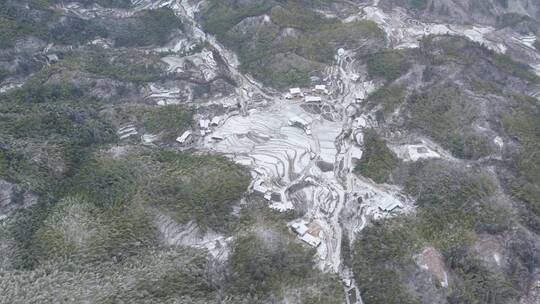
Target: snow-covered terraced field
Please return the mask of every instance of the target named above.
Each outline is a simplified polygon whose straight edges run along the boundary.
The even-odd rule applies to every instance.
[[[251,167],[254,181],[254,192],[267,192],[280,195],[268,197],[269,207],[282,211],[298,208],[305,211],[304,220],[317,228],[314,237],[320,239],[321,243],[317,248],[320,268],[327,271],[339,271],[341,264],[340,252],[342,228],[338,221],[344,205],[363,204],[362,212],[352,215],[352,221],[361,222],[350,231],[358,232],[366,225],[366,217],[382,217],[397,208],[405,208],[404,198],[397,196],[398,190],[389,191],[364,179],[356,178],[350,169],[352,165],[352,152],[359,148],[354,144],[341,147],[343,140],[340,136],[343,128],[343,123],[325,120],[319,115],[306,113],[297,102],[276,99],[273,105],[266,109],[248,111],[247,116],[233,116],[226,120],[224,124],[205,138],[204,145],[207,149],[226,154],[239,163]],[[339,176],[346,170],[345,182]]]

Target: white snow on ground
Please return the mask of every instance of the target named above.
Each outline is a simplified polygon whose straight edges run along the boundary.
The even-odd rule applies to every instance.
[[[509,49],[518,50],[528,59],[528,63],[540,77],[540,55],[535,49],[533,45],[537,38],[532,35],[522,35],[508,28],[498,29],[489,26],[469,25],[425,23],[411,18],[403,9],[397,8],[388,13],[377,7],[376,1],[372,6],[359,7],[361,12],[346,19],[345,22],[350,22],[361,19],[370,20],[378,24],[385,32],[389,39],[389,46],[395,48],[416,48],[423,37],[430,35],[441,35],[446,34],[466,37],[473,41],[477,42],[498,53],[506,53]]]
[[[440,35],[444,34],[465,36],[473,41],[478,42],[493,50],[503,53],[506,52],[507,47],[502,43],[493,42],[485,37],[493,32],[497,29],[491,27],[471,26],[444,24],[425,23],[411,18],[402,9],[397,9],[388,14],[378,7],[369,6],[363,8],[363,15],[350,17],[347,21],[352,21],[358,19],[367,19],[375,22],[385,31],[391,42],[393,47],[398,48],[414,48],[419,46],[419,42],[424,36],[431,35]]]
[[[376,217],[387,216],[389,212],[406,206],[396,194],[398,191],[381,190],[380,187],[366,180],[357,178],[349,171],[352,164],[352,156],[357,153],[358,147],[354,145],[345,145],[341,154],[338,150],[343,123],[325,120],[319,115],[306,113],[297,102],[275,99],[273,105],[263,110],[250,110],[246,116],[231,116],[205,140],[205,147],[213,151],[224,153],[239,163],[251,167],[256,180],[262,180],[265,186],[272,192],[281,194],[281,202],[269,201],[269,207],[281,210],[287,210],[303,205],[307,206],[304,219],[318,228],[315,236],[323,242],[317,247],[320,268],[327,271],[339,271],[341,264],[340,256],[341,228],[338,219],[344,204],[349,200],[357,200],[361,197],[364,208],[361,216]],[[300,125],[290,125],[293,119],[304,121],[311,127],[311,135],[307,134],[305,128]],[[345,184],[339,176],[342,172],[336,169],[340,163],[344,163],[347,178]],[[365,220],[355,231],[359,231],[365,224]],[[224,139],[219,141],[211,140],[212,137]]]

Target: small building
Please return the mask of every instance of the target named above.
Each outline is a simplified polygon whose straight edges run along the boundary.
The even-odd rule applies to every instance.
[[[309,245],[316,248],[317,247],[321,244],[321,240],[317,237],[310,235],[312,234],[307,233],[300,237],[300,239]]]
[[[272,192],[271,195],[271,200],[277,202],[281,202],[282,198],[281,199],[281,194],[278,192]]]
[[[176,139],[177,142],[181,144],[184,144],[188,142],[192,137],[192,132],[190,131],[185,131],[181,136]]]
[[[301,237],[305,235],[308,231],[308,228],[304,221],[302,220],[303,221],[296,222],[291,225],[291,228]]]
[[[302,97],[303,95],[303,94],[300,88],[291,88],[289,91],[290,95],[293,97]]]
[[[220,116],[217,116],[213,117],[210,123],[211,126],[218,126],[221,121],[221,117]]]
[[[304,100],[306,101],[304,102],[311,103],[318,103],[322,102],[322,98],[319,96],[306,96]]]
[[[351,159],[358,161],[360,161],[362,159],[363,153],[362,149],[360,147],[354,146],[353,146],[350,153]]]
[[[266,195],[267,192],[269,192],[269,189],[265,186],[263,185],[264,181],[261,179],[255,181],[252,188],[254,192],[259,194]]]
[[[327,92],[326,85],[316,85],[315,88],[315,92],[321,93],[325,93],[326,90]]]
[[[289,100],[293,98],[293,96],[289,93],[287,93],[284,95],[285,99],[288,99]]]
[[[382,211],[387,212],[391,212],[395,210],[403,207],[403,206],[400,202],[392,200],[392,201],[387,200],[387,201],[382,202],[380,206],[378,208]]]
[[[59,57],[55,54],[48,54],[47,56],[46,54],[46,59],[49,64],[53,64],[59,61]]]
[[[206,119],[202,119],[199,121],[199,125],[201,129],[208,129],[210,124],[210,120]]]

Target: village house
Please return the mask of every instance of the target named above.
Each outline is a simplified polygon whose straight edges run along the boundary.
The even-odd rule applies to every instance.
[[[307,233],[308,229],[307,225],[306,225],[305,221],[301,220],[301,221],[293,223],[291,226],[292,229],[301,237],[305,235]]]
[[[305,102],[310,103],[318,103],[322,102],[322,98],[319,96],[306,96],[304,100]]]
[[[290,226],[294,232],[298,235],[299,238],[310,246],[317,248],[321,243],[320,237],[316,236],[320,231],[320,226],[312,222],[308,227],[307,223],[303,220],[298,220],[300,221],[293,222]]]
[[[256,193],[262,195],[266,200],[270,201],[272,197],[272,190],[264,185],[264,181],[261,179],[254,181],[252,188],[254,193]]]
[[[221,121],[221,117],[220,116],[217,116],[213,117],[212,121],[211,119],[210,125],[215,127],[218,126]]]
[[[210,121],[211,120],[206,119],[201,119],[199,122],[199,126],[201,130],[200,131],[201,136],[204,136],[211,131],[209,129]]]
[[[389,212],[391,212],[397,209],[401,209],[403,206],[401,203],[393,200],[390,201],[388,200],[383,202],[378,207],[380,211]]]
[[[293,97],[302,97],[303,95],[303,94],[300,88],[291,88],[289,91],[290,95]]]
[[[317,247],[321,244],[321,240],[317,237],[315,237],[308,233],[307,233],[299,239],[305,242],[309,245],[316,248]]]
[[[320,94],[324,94],[328,95],[329,94],[329,90],[326,87],[326,85],[316,85],[314,90],[315,92]]]
[[[183,144],[187,143],[192,137],[192,132],[188,130],[189,131],[185,131],[180,137],[179,136],[176,140],[178,143]]]

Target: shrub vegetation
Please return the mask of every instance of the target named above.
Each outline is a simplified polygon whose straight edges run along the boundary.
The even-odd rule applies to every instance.
[[[385,183],[390,181],[392,170],[396,168],[400,163],[400,162],[396,155],[389,149],[384,141],[377,134],[375,130],[369,129],[364,134],[364,149],[362,159],[357,164],[355,168],[355,173],[368,177],[379,183]]]
[[[536,154],[540,147],[540,111],[537,102],[534,98],[518,95],[513,95],[514,105],[509,113],[503,113],[501,117],[505,131],[522,145],[522,150],[515,154],[513,158],[517,174],[512,183],[512,190],[515,196],[526,202],[530,208],[535,214],[540,215],[540,162]],[[535,226],[540,227],[540,224],[534,224]]]
[[[341,47],[354,48],[361,38],[378,39],[384,39],[384,32],[378,28],[375,23],[368,21],[361,21],[345,24],[336,18],[328,18],[312,9],[324,5],[329,1],[319,1],[308,4],[295,1],[257,1],[246,4],[241,4],[235,1],[211,1],[211,5],[203,14],[204,26],[207,31],[216,35],[219,40],[238,54],[241,62],[241,68],[244,72],[249,73],[266,84],[278,88],[282,88],[293,85],[309,85],[309,77],[322,69],[322,65],[333,62],[336,50]],[[247,17],[261,16],[263,14],[269,14],[271,24],[262,23],[249,26],[241,30],[234,27]],[[290,29],[295,35],[281,35],[282,29]]]
[[[392,81],[398,78],[407,72],[410,66],[403,51],[386,51],[384,52],[375,54],[369,57],[367,61],[367,67],[368,73],[370,77],[377,77],[385,79],[387,81]]]
[[[443,84],[420,93],[413,94],[409,100],[410,110],[409,127],[419,130],[431,137],[449,150],[457,157],[468,159],[476,159],[488,155],[491,151],[491,146],[487,138],[476,134],[470,126],[474,120],[476,110],[460,92],[460,89],[455,86]]]
[[[372,94],[368,98],[368,102],[373,105],[381,105],[385,116],[393,113],[396,107],[400,106],[405,100],[402,87],[395,85],[386,85],[381,88]]]
[[[169,41],[172,33],[183,29],[183,25],[180,19],[174,13],[172,9],[168,8],[158,8],[160,9],[144,10],[139,12],[128,19],[127,24],[121,26],[117,29],[113,31],[111,35],[115,42],[115,46],[120,47],[142,47],[154,45],[163,45]]]
[[[145,129],[146,130],[153,133],[158,133],[162,135],[161,138],[166,141],[173,141],[176,137],[180,135],[191,125],[193,113],[191,110],[186,110],[184,107],[176,105],[169,105],[161,107],[154,107],[150,109],[143,109],[140,114],[142,123]]]
[[[516,287],[508,278],[489,270],[479,260],[458,253],[457,248],[469,248],[477,234],[500,233],[511,226],[512,220],[506,210],[493,204],[491,198],[493,186],[492,181],[482,173],[470,172],[463,168],[437,161],[421,161],[407,166],[401,181],[406,191],[416,199],[417,213],[379,221],[365,229],[354,244],[351,264],[365,301],[372,303],[419,303],[419,300],[402,287],[407,279],[409,267],[417,267],[413,256],[427,246],[432,246],[444,254],[446,264],[457,275],[459,284],[451,287],[449,301],[459,299],[456,303],[482,303],[487,297],[495,303],[505,303],[516,296]]]

